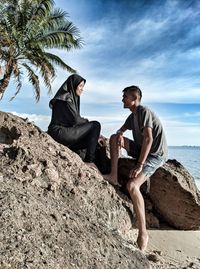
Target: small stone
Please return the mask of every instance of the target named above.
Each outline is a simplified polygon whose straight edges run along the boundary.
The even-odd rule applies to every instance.
[[[155,263],[159,261],[159,257],[155,254],[152,253],[147,256],[148,260],[155,262]]]
[[[161,255],[163,253],[161,252],[163,251],[157,250],[152,251],[156,254]]]
[[[35,185],[39,187],[47,189],[48,187],[48,183],[44,180],[41,178],[37,178],[33,180],[32,185]]]
[[[72,190],[71,188],[70,193],[74,195],[75,194],[75,190],[73,188]]]
[[[78,175],[79,178],[82,178],[83,177],[83,173],[81,172],[79,172]]]
[[[194,263],[192,262],[190,262],[188,266],[188,267],[192,268],[190,267],[193,267]]]

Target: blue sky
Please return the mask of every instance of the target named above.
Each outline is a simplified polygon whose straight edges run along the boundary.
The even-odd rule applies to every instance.
[[[143,98],[142,103],[155,111],[163,123],[169,145],[200,145],[200,19],[200,1],[169,0],[165,1],[137,0],[114,0],[94,0],[55,0],[55,6],[59,7],[68,12],[70,20],[79,28],[85,44],[81,50],[74,50],[70,52],[56,51],[57,54],[87,80],[84,93],[81,97],[81,114],[86,117],[99,120],[102,125],[102,134],[109,136],[121,126],[130,112],[122,108],[121,97],[123,88],[130,85],[137,85],[143,90]],[[53,83],[53,95],[49,97],[43,84],[40,102],[35,104],[32,88],[25,77],[23,89],[13,102],[8,101],[13,93],[15,86],[11,83],[3,99],[0,103],[0,109],[4,111],[13,112],[23,117],[28,117],[45,131],[50,120],[51,111],[48,107],[48,103],[59,87],[70,74],[57,68],[57,76]]]

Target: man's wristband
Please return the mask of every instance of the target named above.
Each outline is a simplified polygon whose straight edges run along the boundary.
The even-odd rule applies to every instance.
[[[123,132],[120,130],[119,130],[115,133],[118,134],[123,135]]]
[[[137,164],[142,165],[140,166],[144,166],[144,163],[138,161]]]

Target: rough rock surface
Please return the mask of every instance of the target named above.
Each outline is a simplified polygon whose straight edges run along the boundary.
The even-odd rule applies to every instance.
[[[66,269],[77,268],[92,269],[105,268],[128,269],[157,268],[180,268],[179,264],[171,266],[169,262],[162,261],[162,266],[155,266],[155,262],[147,256],[150,261],[137,249],[134,240],[136,236],[134,228],[135,222],[132,209],[132,204],[127,196],[125,187],[115,188],[106,182],[96,170],[86,166],[78,156],[67,148],[55,142],[52,138],[26,119],[22,119],[11,114],[0,112],[0,246],[0,269],[10,268],[15,269],[35,268]],[[146,205],[146,214],[148,227],[160,228],[163,223],[182,229],[199,229],[199,192],[196,187],[193,179],[185,169],[175,161],[169,161],[153,175],[151,181],[150,192],[146,194],[146,187],[142,188]],[[122,184],[127,180],[128,172],[134,164],[132,160],[124,158],[119,162],[119,178]]]
[[[196,229],[200,229],[200,193],[195,183],[193,177],[189,173],[180,163],[175,160],[169,160],[166,164],[155,172],[151,179],[150,197],[156,209],[166,222],[175,227],[179,229],[187,230]]]
[[[57,143],[47,134],[43,132],[32,123],[11,114],[0,112],[0,214],[0,269],[10,268],[14,269],[37,268],[67,269],[76,268],[105,268],[139,268],[150,268],[149,260],[134,246],[134,242],[126,240],[124,234],[132,229],[132,206],[126,197],[121,198],[112,186],[105,182],[95,169],[90,168],[84,164],[78,156],[67,148]]]
[[[150,183],[150,190],[145,200],[146,204],[147,223],[149,227],[159,227],[160,223],[164,222],[178,229],[191,230],[200,229],[200,192],[197,187],[193,178],[189,173],[180,163],[175,160],[168,160],[166,164],[165,164],[154,173],[151,178]],[[119,169],[119,181],[123,184],[128,181],[128,175],[130,170],[134,165],[133,161],[127,158],[120,160]],[[146,194],[146,189],[143,189],[144,197]]]

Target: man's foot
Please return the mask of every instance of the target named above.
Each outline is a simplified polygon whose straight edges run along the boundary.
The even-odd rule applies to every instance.
[[[94,170],[95,170],[101,175],[102,175],[100,171],[99,172],[97,165],[96,167],[95,163],[91,162],[86,162],[84,163],[90,167],[90,168],[94,168]]]
[[[119,185],[116,179],[115,178],[110,175],[112,174],[105,174],[107,175],[103,175],[104,179],[106,180],[111,184],[115,186]]]
[[[139,234],[137,240],[137,244],[139,248],[141,251],[145,251],[147,247],[148,243],[149,237],[147,233],[143,233],[145,234]]]
[[[97,165],[96,167],[95,163],[91,162],[85,162],[85,164],[92,168],[94,168],[98,170]]]

